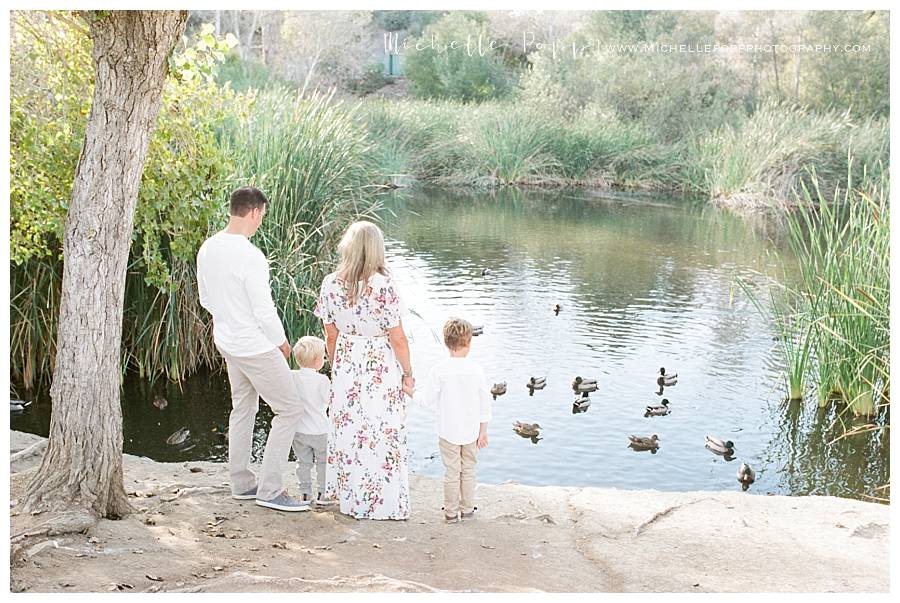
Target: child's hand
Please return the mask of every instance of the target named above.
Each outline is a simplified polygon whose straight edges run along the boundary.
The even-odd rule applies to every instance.
[[[477,448],[481,449],[488,446],[488,438],[487,433],[480,433],[478,438],[476,442]]]

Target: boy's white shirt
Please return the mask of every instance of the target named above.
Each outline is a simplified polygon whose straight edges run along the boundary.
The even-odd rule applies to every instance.
[[[298,370],[292,370],[291,374],[304,408],[295,432],[310,435],[322,435],[330,432],[330,424],[326,412],[330,402],[331,392],[331,384],[328,378],[324,375],[311,368],[302,367]]]
[[[483,369],[468,357],[449,357],[432,367],[423,387],[414,391],[413,398],[416,404],[434,410],[436,414],[438,435],[452,444],[461,445],[471,444],[477,440],[481,423],[487,423],[492,419],[491,409],[492,397]]]

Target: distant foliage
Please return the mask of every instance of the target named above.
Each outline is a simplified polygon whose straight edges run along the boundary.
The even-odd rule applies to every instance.
[[[450,13],[426,28],[417,40],[426,47],[421,50],[411,49],[404,51],[406,76],[410,82],[412,91],[419,97],[455,99],[466,102],[487,100],[505,97],[511,92],[516,77],[504,60],[502,51],[485,49],[482,57],[476,49],[480,35],[486,45],[492,34],[487,25],[461,13]],[[432,38],[436,45],[444,46],[456,42],[457,48],[431,49]],[[465,48],[468,39],[471,51]]]

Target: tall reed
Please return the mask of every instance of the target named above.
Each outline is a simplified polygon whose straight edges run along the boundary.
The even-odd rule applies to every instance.
[[[374,174],[365,157],[372,147],[365,131],[354,118],[353,110],[329,95],[319,94],[303,97],[290,90],[280,89],[248,95],[249,110],[241,119],[233,120],[224,133],[224,141],[232,151],[237,163],[233,185],[258,185],[270,199],[270,206],[254,242],[269,258],[271,284],[276,305],[280,311],[289,339],[321,328],[310,312],[322,278],[327,272],[337,238],[347,223],[373,209]]]
[[[879,168],[877,176],[871,178],[866,170],[860,183],[854,182],[851,169],[845,190],[839,191],[829,200],[818,187],[815,172],[811,176],[812,188],[802,185],[802,206],[788,219],[791,246],[799,260],[804,296],[807,300],[818,373],[820,401],[838,394],[857,415],[873,415],[876,411],[876,399],[887,399],[889,379],[889,277],[890,238],[889,219],[889,181],[886,172]]]

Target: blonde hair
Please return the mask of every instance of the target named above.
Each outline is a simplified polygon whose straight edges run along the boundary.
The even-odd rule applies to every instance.
[[[293,353],[295,358],[300,365],[304,367],[309,367],[314,364],[317,360],[323,357],[326,348],[325,343],[322,339],[314,336],[304,336],[299,339],[293,348]]]
[[[355,304],[361,292],[359,282],[364,282],[376,272],[385,275],[389,274],[385,262],[385,247],[382,233],[376,224],[366,221],[358,221],[351,224],[344,233],[338,245],[340,260],[336,273],[342,284],[344,290],[347,294],[351,305]]]
[[[473,330],[472,326],[468,321],[458,318],[450,318],[444,325],[443,330],[443,334],[445,345],[451,350],[456,350],[465,347],[471,342]]]

